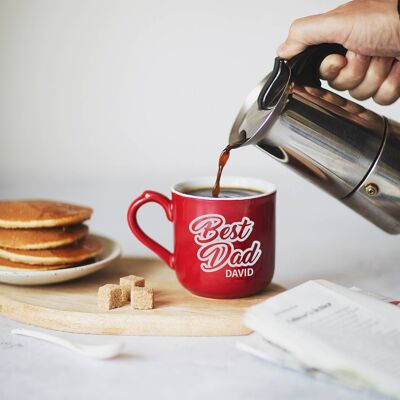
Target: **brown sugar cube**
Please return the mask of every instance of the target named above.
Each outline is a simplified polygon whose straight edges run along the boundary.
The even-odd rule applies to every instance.
[[[128,275],[130,276],[122,277],[120,279],[120,285],[122,289],[123,295],[123,301],[125,302],[129,302],[130,300],[131,290],[135,287],[144,287],[145,282],[144,278],[133,275]]]
[[[133,287],[131,293],[131,304],[134,309],[144,310],[151,309],[153,308],[154,302],[153,290],[152,288],[144,287]]]
[[[98,291],[98,307],[104,310],[109,310],[123,306],[122,288],[118,285],[112,284],[107,284],[100,287]]]

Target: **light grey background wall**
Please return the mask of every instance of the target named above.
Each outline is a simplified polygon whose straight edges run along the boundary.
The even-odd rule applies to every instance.
[[[271,69],[276,47],[284,38],[291,21],[300,16],[321,12],[338,5],[339,1],[296,0],[266,1],[204,0],[200,1],[170,0],[109,0],[78,1],[74,0],[0,0],[0,197],[50,197],[86,203],[95,207],[92,228],[117,238],[127,252],[150,254],[129,235],[125,222],[125,211],[131,199],[145,188],[166,190],[171,184],[189,177],[215,174],[218,153],[226,143],[231,124],[247,93]],[[370,264],[390,259],[395,264],[399,258],[397,237],[389,237],[257,150],[247,147],[232,154],[226,174],[262,177],[278,185],[278,264],[280,273],[300,268],[307,262],[338,265],[345,275],[346,268],[364,268],[360,275],[366,272]],[[170,245],[170,228],[157,208],[150,206],[143,212],[144,227]],[[366,106],[400,120],[400,103],[385,108],[366,101]],[[354,265],[354,253],[358,258],[360,266]],[[324,254],[323,258],[315,256],[316,252]],[[309,245],[303,245],[305,236]]]
[[[254,0],[244,1],[220,0],[190,1],[168,0],[148,1],[0,0],[0,107],[1,153],[0,166],[2,179],[23,179],[30,175],[40,178],[105,178],[147,176],[153,176],[180,179],[187,175],[202,175],[214,172],[217,154],[225,143],[233,119],[246,94],[271,68],[276,47],[284,38],[291,20],[300,16],[319,12],[338,5],[338,1],[306,1],[284,0],[277,2]],[[252,149],[246,149],[235,155],[228,172],[273,177],[281,168]],[[399,105],[381,110],[388,115],[399,116]],[[152,168],[147,167],[150,157],[155,161]]]

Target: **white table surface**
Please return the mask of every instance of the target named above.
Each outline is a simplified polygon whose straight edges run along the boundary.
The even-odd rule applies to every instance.
[[[266,363],[236,349],[234,337],[113,337],[50,332],[86,343],[104,343],[117,340],[126,343],[126,354],[118,359],[107,361],[97,361],[86,359],[50,344],[33,339],[9,335],[12,328],[27,326],[0,316],[0,399],[59,399],[68,398],[97,399],[101,398],[170,399],[188,398],[193,399],[217,398],[236,399],[380,399],[379,395],[362,393],[328,382],[319,381]],[[400,246],[399,237],[386,235],[319,191],[299,180],[296,184],[279,187],[277,264],[275,282],[290,287],[309,279],[323,278],[349,286],[353,285],[400,298]],[[125,212],[130,201],[150,184],[142,182],[115,181],[105,186],[99,183],[28,182],[24,185],[9,183],[2,186],[1,198],[32,197],[43,197],[63,199],[91,205],[96,209],[90,225],[93,230],[117,239],[128,255],[150,254],[129,234],[125,221]],[[142,214],[143,226],[167,244],[171,243],[170,226],[164,221],[162,211],[150,206]],[[165,191],[170,183],[166,180],[149,186]]]

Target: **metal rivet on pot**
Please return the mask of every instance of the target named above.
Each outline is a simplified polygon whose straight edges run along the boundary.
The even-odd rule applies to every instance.
[[[365,192],[370,196],[374,196],[378,194],[379,192],[379,188],[376,184],[372,183],[371,183],[364,185]]]

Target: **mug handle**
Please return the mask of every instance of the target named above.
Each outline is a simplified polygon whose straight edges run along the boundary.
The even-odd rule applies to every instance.
[[[173,218],[172,205],[171,200],[162,194],[154,191],[145,191],[143,194],[133,201],[129,207],[127,215],[128,224],[132,232],[141,242],[155,253],[163,260],[165,261],[170,268],[174,269],[174,255],[164,247],[151,238],[145,233],[143,231],[139,225],[137,219],[137,213],[140,207],[147,203],[152,202],[156,203],[162,206],[166,214],[167,219],[171,222]]]

